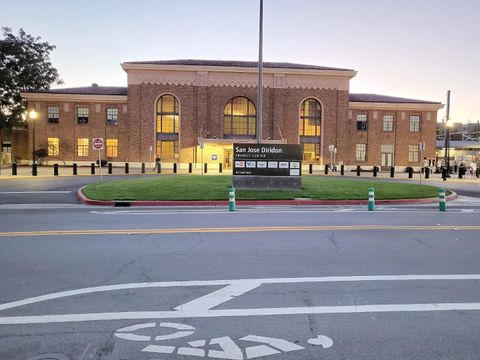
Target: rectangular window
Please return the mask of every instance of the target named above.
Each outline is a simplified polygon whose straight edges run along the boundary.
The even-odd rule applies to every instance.
[[[48,156],[50,157],[54,157],[59,156],[59,138],[49,138],[47,139],[48,147]]]
[[[384,115],[383,120],[383,131],[390,132],[392,132],[394,128],[394,116],[390,114],[388,115]]]
[[[118,139],[106,139],[106,157],[113,158],[117,157],[118,155]]]
[[[77,156],[81,157],[85,157],[88,156],[89,148],[89,139],[87,138],[79,138],[77,142]]]
[[[177,115],[157,115],[157,132],[164,133],[178,133],[179,123],[179,116]]]
[[[161,158],[162,162],[163,161],[173,160],[178,158],[178,141],[166,140],[157,140],[156,145],[156,156]]]
[[[88,123],[89,113],[89,108],[87,107],[78,107],[77,110],[77,124],[86,124]]]
[[[420,126],[420,116],[418,115],[413,115],[411,116],[410,117],[410,132],[419,132]]]
[[[366,144],[356,144],[356,161],[362,161],[362,162],[366,160]]]
[[[409,162],[418,162],[419,160],[419,145],[417,144],[413,145],[409,145]]]
[[[48,107],[47,110],[47,119],[48,123],[58,123],[59,121],[59,108],[57,107]]]
[[[320,144],[318,143],[303,143],[303,160],[306,161],[318,161],[320,158]]]
[[[368,119],[367,114],[357,114],[357,130],[367,130],[368,128]]]
[[[112,125],[118,125],[118,109],[116,108],[107,108],[107,114],[106,112],[107,119],[106,117],[107,123],[107,124]]]

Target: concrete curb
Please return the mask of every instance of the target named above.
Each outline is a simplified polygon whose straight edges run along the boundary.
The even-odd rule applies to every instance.
[[[81,202],[86,205],[105,206],[193,206],[228,206],[228,200],[194,201],[128,201],[126,200],[112,201],[92,200],[86,197],[82,190],[86,186],[83,186],[76,192]],[[235,202],[238,205],[323,205],[367,205],[369,200],[239,200]],[[438,197],[433,198],[407,199],[377,200],[374,202],[378,205],[392,205],[415,204],[438,203]],[[457,198],[455,191],[446,197],[447,201],[453,200]]]

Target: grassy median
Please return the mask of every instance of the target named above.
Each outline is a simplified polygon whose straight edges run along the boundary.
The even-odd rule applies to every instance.
[[[166,175],[135,179],[111,181],[88,185],[84,189],[84,193],[88,198],[98,200],[228,200],[228,189],[232,182],[232,176]],[[436,187],[423,185],[387,182],[368,180],[354,180],[324,177],[310,176],[302,178],[302,190],[270,190],[266,191],[242,190],[236,190],[236,200],[273,200],[303,198],[323,200],[367,199],[367,191],[369,187],[375,188],[375,199],[400,199],[438,197],[438,191]]]

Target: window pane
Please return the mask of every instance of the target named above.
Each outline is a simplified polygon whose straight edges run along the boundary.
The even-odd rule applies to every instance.
[[[171,133],[178,134],[180,124],[180,119],[178,111],[178,100],[174,96],[170,95],[164,95],[158,100],[157,105],[157,110],[156,129],[157,133]]]
[[[366,144],[356,144],[356,160],[359,161],[365,161],[366,159]]]
[[[317,100],[313,99],[306,99],[302,104],[301,108],[300,121],[299,132],[301,136],[320,136],[321,116],[321,107]]]
[[[51,157],[59,156],[59,138],[49,138],[47,139],[48,145],[48,156],[53,156]]]
[[[82,156],[88,156],[89,144],[89,139],[87,138],[79,138],[77,141],[77,156],[81,157]]]
[[[106,139],[106,156],[109,157],[117,157],[118,155],[118,139]]]
[[[255,109],[253,103],[249,99],[242,97],[237,97],[230,100],[226,105],[224,109],[224,135],[234,135],[243,136],[248,135],[253,137],[256,133],[256,124]]]

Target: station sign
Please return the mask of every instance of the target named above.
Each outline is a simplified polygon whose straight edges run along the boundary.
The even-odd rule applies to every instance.
[[[233,175],[249,175],[272,176],[301,176],[301,170],[302,150],[301,145],[297,144],[234,144],[234,158]]]

